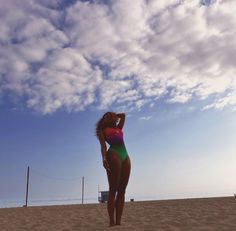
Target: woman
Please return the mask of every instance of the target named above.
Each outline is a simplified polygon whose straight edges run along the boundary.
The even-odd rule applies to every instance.
[[[121,218],[124,205],[125,197],[125,192],[127,184],[129,179],[131,166],[130,159],[127,152],[123,139],[123,134],[122,129],[124,125],[125,119],[125,113],[121,113],[117,114],[113,112],[106,112],[101,119],[97,122],[96,127],[96,134],[98,139],[101,145],[101,152],[103,161],[103,165],[106,170],[108,179],[109,187],[109,193],[107,207],[108,212],[110,221],[110,226],[119,225],[121,224]],[[107,149],[105,141],[111,146]],[[116,215],[114,220],[114,214],[116,211]]]

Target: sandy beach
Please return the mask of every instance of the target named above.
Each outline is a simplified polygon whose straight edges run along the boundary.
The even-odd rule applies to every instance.
[[[121,226],[108,227],[108,220],[106,204],[63,205],[49,206],[41,206],[13,208],[0,208],[0,231],[61,231],[112,230],[126,230],[147,231],[151,230],[166,231],[196,231],[232,231],[236,230],[236,198],[232,197],[216,197],[214,198],[180,199],[172,200],[142,201],[126,202],[123,214]]]

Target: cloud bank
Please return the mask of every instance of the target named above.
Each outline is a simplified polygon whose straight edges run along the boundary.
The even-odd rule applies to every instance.
[[[0,94],[2,98],[8,91],[14,93],[26,106],[43,114],[51,113],[61,108],[65,108],[69,111],[80,111],[91,107],[99,109],[106,109],[112,106],[124,110],[139,110],[145,105],[153,106],[160,98],[165,98],[166,103],[185,103],[193,99],[203,100],[213,95],[212,102],[204,106],[204,110],[211,108],[236,107],[236,42],[235,38],[236,32],[236,5],[234,0],[219,1],[174,0],[166,1],[144,0],[131,1],[127,0],[114,1],[72,1],[54,0],[49,3],[44,0],[12,0],[6,1],[0,0]]]

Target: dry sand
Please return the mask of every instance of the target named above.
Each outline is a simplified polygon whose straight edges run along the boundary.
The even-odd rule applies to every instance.
[[[144,201],[130,202],[126,202],[122,218],[122,226],[108,227],[108,217],[106,208],[106,204],[63,205],[51,206],[38,206],[23,208],[4,208],[0,209],[0,231],[85,231],[89,230],[102,231],[108,230],[112,231],[121,230],[151,231],[155,230],[159,231],[163,230],[168,231],[186,231],[236,231],[236,198],[232,197],[219,197],[217,198],[179,199],[175,200]]]

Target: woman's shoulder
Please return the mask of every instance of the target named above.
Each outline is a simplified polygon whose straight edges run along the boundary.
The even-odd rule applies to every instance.
[[[112,129],[111,127],[105,127],[103,130],[104,133],[106,133],[113,130]]]
[[[122,130],[120,128],[116,126],[117,127],[108,127],[104,128],[104,131],[111,130],[118,130],[116,129]]]
[[[102,131],[104,134],[108,133],[112,131],[112,128],[110,127],[106,127],[102,129]]]
[[[112,133],[116,131],[117,129],[121,130],[117,127],[107,127],[103,129],[103,131],[105,134],[108,133]]]

